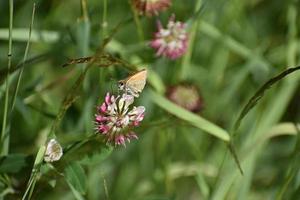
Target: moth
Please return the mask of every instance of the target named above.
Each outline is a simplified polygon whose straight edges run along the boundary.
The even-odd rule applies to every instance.
[[[139,93],[141,93],[145,86],[147,77],[147,70],[145,69],[143,69],[131,75],[125,79],[121,80],[118,82],[118,86],[119,90],[125,91],[125,92],[130,94],[134,96],[134,97],[138,97],[139,95]]]

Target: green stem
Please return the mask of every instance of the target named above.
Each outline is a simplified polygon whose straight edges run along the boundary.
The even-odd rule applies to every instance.
[[[34,181],[35,179],[35,174],[32,174],[32,176],[29,181],[29,183],[24,194],[22,198],[22,200],[26,200],[25,199],[27,195],[29,191],[30,192]]]
[[[13,99],[11,108],[11,112],[13,111],[16,99],[20,84],[21,81],[24,68],[24,65],[26,61],[29,50],[31,37],[32,29],[34,21],[35,9],[36,5],[34,2],[32,12],[31,21],[29,29],[28,41],[27,42],[25,51],[22,64],[21,63],[21,67],[18,76],[17,84],[13,95]]]
[[[196,37],[199,24],[199,20],[196,17],[192,23],[191,31],[190,29],[189,34],[189,42],[187,51],[182,60],[181,66],[180,77],[178,77],[182,80],[184,80],[187,76],[190,66],[192,53],[195,42]],[[195,15],[200,10],[201,6],[202,0],[198,0],[196,3],[195,8]]]
[[[5,155],[8,153],[9,145],[9,137],[8,133],[6,136],[6,131],[7,119],[8,111],[9,91],[9,87],[10,89],[9,82],[9,72],[11,67],[12,61],[12,39],[13,19],[13,0],[9,0],[9,36],[8,55],[8,68],[6,80],[5,82],[6,86],[5,94],[4,107],[3,118],[1,136],[1,145],[0,143],[1,149],[1,155]]]
[[[107,0],[103,0],[103,9],[102,24],[102,38],[106,38],[107,34],[107,28],[108,24],[107,19]]]
[[[142,43],[144,40],[144,34],[142,26],[137,12],[134,8],[132,4],[131,3],[131,8],[133,13],[134,19],[136,26],[140,42]]]
[[[43,159],[46,149],[46,147],[44,146],[42,146],[40,147],[35,159],[32,171],[28,182],[27,187],[24,194],[23,195],[22,200],[29,199],[30,199],[34,189],[36,181],[37,181],[37,176],[40,170],[40,167],[43,163]],[[26,198],[28,194],[29,192],[29,196],[30,197]]]
[[[90,141],[91,140],[95,139],[97,135],[92,135],[90,136],[85,139],[77,141],[70,145],[69,147],[64,150],[64,156],[65,156],[71,152],[72,152],[77,149],[84,145],[86,143]]]
[[[81,6],[82,16],[84,20],[88,20],[87,4],[87,1],[85,0],[81,0]]]

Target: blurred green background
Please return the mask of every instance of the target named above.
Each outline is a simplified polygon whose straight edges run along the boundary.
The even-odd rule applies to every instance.
[[[135,104],[146,106],[146,116],[140,127],[136,131],[140,139],[127,144],[126,148],[118,147],[106,155],[95,153],[87,158],[75,160],[79,170],[79,178],[73,189],[63,175],[43,176],[39,177],[32,195],[32,199],[146,199],[150,200],[187,199],[300,199],[300,148],[296,125],[299,121],[299,82],[300,74],[296,72],[281,81],[272,88],[244,120],[235,137],[234,144],[245,175],[241,175],[223,140],[204,128],[208,124],[214,124],[230,133],[239,113],[248,100],[263,83],[286,68],[299,65],[300,45],[299,35],[300,19],[300,2],[296,0],[250,0],[246,1],[236,0],[173,0],[170,8],[156,17],[140,17],[138,27],[133,18],[133,14],[129,1],[115,0],[88,0],[86,10],[81,1],[67,0],[28,1],[14,0],[12,66],[13,68],[22,62],[28,37],[28,28],[30,24],[33,4],[37,4],[28,58],[31,62],[24,65],[24,70],[15,106],[9,121],[10,146],[9,154],[20,156],[20,169],[7,170],[0,164],[1,178],[0,191],[2,199],[20,199],[25,191],[36,153],[45,140],[64,98],[84,68],[84,64],[64,68],[60,67],[71,58],[93,55],[104,39],[118,23],[126,19],[131,20],[120,28],[106,47],[106,51],[131,63],[141,67],[146,66],[150,73],[147,86]],[[80,89],[80,97],[68,110],[56,132],[57,139],[64,146],[94,133],[94,116],[97,104],[102,102],[106,92],[117,92],[116,81],[125,78],[129,72],[125,68],[113,66],[106,68],[94,67],[90,69]],[[156,29],[156,20],[160,19],[164,25],[172,13],[176,13],[176,19],[188,23],[190,46],[185,56],[175,61],[155,57],[154,52],[148,45]],[[187,120],[191,113],[182,113],[172,110],[169,104],[160,101],[167,87],[188,81],[198,87],[201,92],[204,107],[195,120]],[[7,63],[9,15],[9,1],[0,0],[0,101],[1,125],[4,111],[5,81]],[[16,84],[18,70],[10,75],[10,101]],[[107,26],[102,25],[106,20]]]

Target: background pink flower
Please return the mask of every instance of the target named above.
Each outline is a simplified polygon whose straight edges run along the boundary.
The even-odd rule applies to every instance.
[[[163,28],[160,22],[158,22],[158,30],[155,34],[155,38],[151,41],[150,46],[155,49],[156,49],[156,56],[164,56],[171,59],[175,59],[182,56],[186,51],[187,50],[188,42],[188,36],[186,30],[186,25],[183,23],[179,21],[175,21],[175,15],[172,15],[170,18],[166,29]]]
[[[133,0],[132,2],[135,8],[139,13],[139,14],[148,15],[146,16],[158,15],[159,12],[167,9],[171,4],[171,0]]]
[[[200,94],[198,89],[195,85],[187,84],[180,84],[169,87],[166,94],[168,98],[169,99],[173,102],[182,107],[192,112],[198,112],[202,110],[204,105],[203,99]]]

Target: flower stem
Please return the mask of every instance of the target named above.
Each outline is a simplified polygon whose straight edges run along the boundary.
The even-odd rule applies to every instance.
[[[189,36],[188,49],[185,55],[182,60],[181,64],[180,77],[178,77],[182,80],[186,79],[187,76],[189,71],[191,60],[192,53],[195,42],[197,31],[199,25],[199,21],[197,17],[196,17],[192,23],[192,26],[190,27]],[[198,0],[196,3],[194,12],[195,14],[196,15],[200,9],[202,4],[202,0]]]
[[[88,20],[87,4],[87,1],[85,0],[81,0],[81,6],[82,16],[84,20]]]
[[[144,40],[144,34],[143,30],[138,14],[136,10],[134,9],[133,4],[131,4],[131,8],[133,13],[134,19],[136,25],[139,38],[140,42],[142,43]]]

